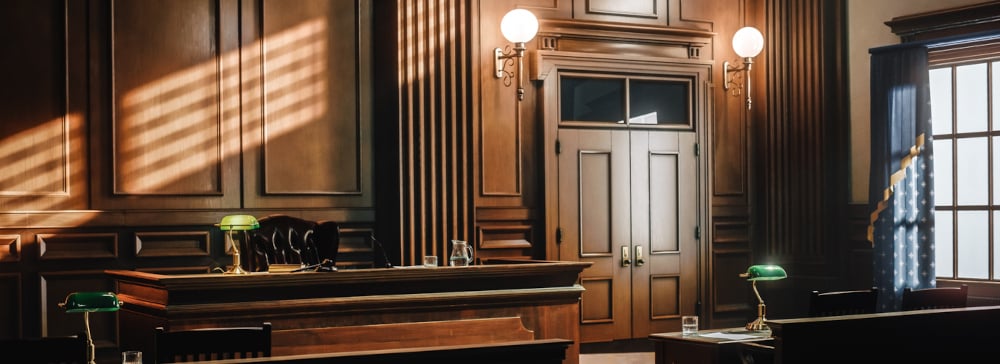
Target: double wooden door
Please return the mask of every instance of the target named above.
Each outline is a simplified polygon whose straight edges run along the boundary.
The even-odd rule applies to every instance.
[[[559,259],[593,262],[591,266],[581,273],[581,283],[585,289],[580,306],[581,343],[645,337],[654,332],[680,331],[680,315],[694,314],[698,292],[698,268],[699,180],[696,132],[631,129],[592,129],[558,128],[558,211]]]

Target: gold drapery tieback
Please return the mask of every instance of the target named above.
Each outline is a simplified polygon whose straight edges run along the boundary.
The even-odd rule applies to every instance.
[[[888,201],[894,191],[894,185],[906,176],[906,170],[917,156],[919,156],[920,152],[923,148],[925,137],[923,133],[916,137],[916,144],[910,147],[908,155],[904,156],[900,162],[900,168],[890,176],[890,180],[888,185],[884,190],[882,200],[878,202],[876,209],[870,215],[870,222],[867,231],[867,238],[874,248],[874,225],[882,211],[888,207]]]

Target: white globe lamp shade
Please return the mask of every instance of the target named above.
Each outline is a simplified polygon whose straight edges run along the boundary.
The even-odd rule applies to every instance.
[[[734,50],[741,58],[751,58],[756,56],[762,51],[764,44],[763,36],[760,31],[753,27],[743,27],[734,34],[732,41]]]
[[[502,19],[500,25],[501,31],[503,35],[509,42],[516,43],[525,43],[531,40],[536,35],[539,26],[537,18],[530,11],[523,9],[514,9],[507,13]]]

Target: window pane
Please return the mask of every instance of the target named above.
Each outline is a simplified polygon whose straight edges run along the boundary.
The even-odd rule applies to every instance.
[[[585,121],[619,123],[624,123],[624,99],[624,79],[583,78],[577,77],[560,77],[561,121]]]
[[[951,67],[946,68],[934,69],[929,71],[930,92],[932,119],[932,133],[936,135],[943,134],[950,134],[952,131],[952,88]]]
[[[953,273],[954,269],[953,262],[954,255],[953,246],[953,236],[952,215],[952,211],[935,211],[934,237],[935,239],[935,260],[936,276],[944,278],[954,278]]]
[[[989,255],[983,253],[989,251],[989,214],[985,211],[959,211],[957,224],[958,232],[958,278],[971,278],[984,279],[988,278],[988,271]]]
[[[688,108],[689,102],[688,82],[675,81],[632,80],[629,84],[629,97],[630,113],[629,122],[633,124],[669,124],[690,125],[690,116]]]
[[[934,201],[937,206],[945,206],[953,204],[953,188],[952,179],[953,175],[952,154],[952,146],[953,144],[951,140],[933,140],[934,157],[933,165],[934,181]]]
[[[992,63],[992,86],[993,118],[993,130],[1000,130],[1000,114],[997,113],[1000,111],[1000,61]]]
[[[956,67],[956,92],[957,132],[974,132],[987,130],[987,109],[988,103],[987,94],[987,68],[985,63],[974,64]]]
[[[1000,181],[1000,137],[992,137],[993,143],[993,152],[992,169],[993,179],[994,183],[992,187],[993,189],[993,204],[1000,204],[1000,183],[997,182]]]
[[[997,234],[995,230],[993,237],[994,255],[993,259],[994,265],[994,274],[992,279],[996,280],[1000,279],[1000,271],[997,271],[997,262],[1000,262],[1000,249],[996,249],[1000,246],[1000,234]],[[1000,211],[993,211],[993,226],[995,227],[1000,226]]]
[[[955,172],[958,178],[956,187],[957,191],[958,205],[984,205],[988,203],[988,196],[989,186],[987,160],[988,151],[986,138],[967,138],[956,140],[957,146],[956,164],[957,168]]]

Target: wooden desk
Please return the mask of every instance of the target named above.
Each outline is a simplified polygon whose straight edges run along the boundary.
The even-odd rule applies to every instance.
[[[272,322],[273,356],[341,352],[347,343],[367,343],[365,350],[451,345],[495,343],[521,339],[526,331],[532,339],[563,339],[572,341],[566,351],[564,364],[576,364],[579,359],[579,301],[584,288],[577,283],[580,272],[591,264],[586,262],[528,261],[497,261],[491,264],[462,267],[358,269],[316,273],[258,273],[246,275],[204,274],[165,275],[119,270],[106,271],[116,282],[117,292],[124,305],[119,312],[119,349],[152,352],[154,327],[163,326],[170,330],[233,326],[255,326],[265,321]],[[461,335],[447,335],[446,332],[465,332]],[[519,324],[512,328],[511,319]]]
[[[705,364],[741,363],[739,355],[740,347],[739,343],[754,342],[767,344],[772,341],[769,331],[756,332],[748,331],[743,328],[727,328],[721,329],[699,330],[698,334],[686,335],[678,332],[650,334],[648,338],[654,342],[655,352],[656,364]],[[745,338],[725,337],[712,337],[716,336],[730,336],[750,336]]]

